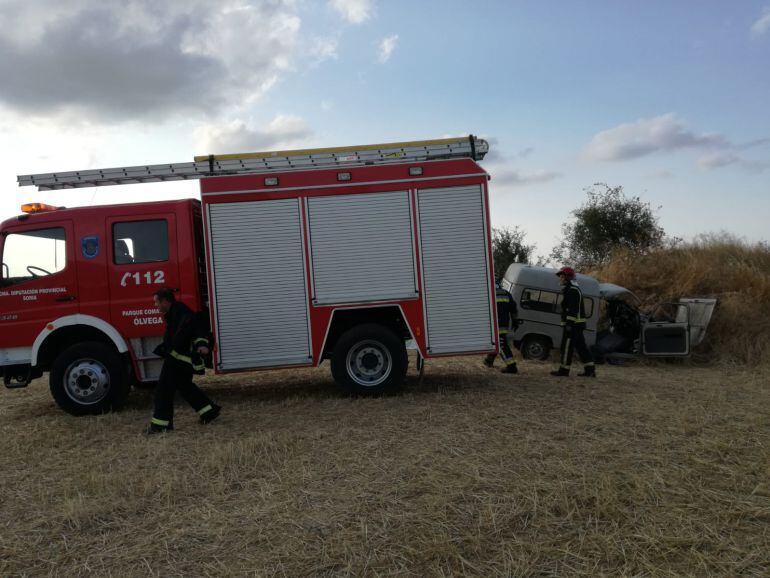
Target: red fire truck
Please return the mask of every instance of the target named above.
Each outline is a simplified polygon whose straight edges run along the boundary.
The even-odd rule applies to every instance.
[[[132,383],[156,381],[162,361],[151,352],[162,339],[163,318],[152,304],[152,292],[162,287],[173,288],[183,302],[196,310],[208,311],[216,344],[213,363],[216,373],[313,366],[329,358],[334,379],[352,393],[383,393],[399,388],[406,374],[408,345],[416,349],[419,369],[423,360],[438,356],[487,354],[498,350],[486,172],[477,163],[489,149],[486,141],[472,137],[315,150],[198,157],[195,162],[20,176],[19,183],[44,190],[200,178],[201,199],[71,208],[26,204],[21,215],[0,223],[0,363],[7,388],[22,387],[49,371],[51,394],[62,409],[77,416],[120,408]]]

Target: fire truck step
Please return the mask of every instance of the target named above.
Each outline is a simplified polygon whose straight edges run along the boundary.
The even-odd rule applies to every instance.
[[[3,379],[5,387],[9,389],[18,389],[27,387],[32,380],[32,373],[30,368],[25,371],[20,369],[20,373],[5,371]]]

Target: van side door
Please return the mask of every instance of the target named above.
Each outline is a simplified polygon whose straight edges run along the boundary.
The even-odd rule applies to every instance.
[[[642,343],[642,354],[649,356],[672,357],[682,357],[690,354],[690,339],[689,310],[685,304],[667,303],[658,306],[647,321],[643,323],[641,339]]]

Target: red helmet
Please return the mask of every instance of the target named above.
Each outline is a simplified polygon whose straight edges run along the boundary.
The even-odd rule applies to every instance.
[[[571,280],[575,279],[576,275],[575,270],[570,267],[565,266],[558,270],[556,274],[558,276],[564,276],[567,280]]]

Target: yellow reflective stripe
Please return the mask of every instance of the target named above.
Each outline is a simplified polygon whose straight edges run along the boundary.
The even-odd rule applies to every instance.
[[[507,366],[508,365],[514,365],[515,363],[515,361],[511,358],[503,358]]]
[[[509,299],[507,298],[497,298],[496,301],[498,303],[508,303],[509,301]]]
[[[210,404],[205,406],[198,411],[199,415],[202,415],[207,412],[213,409],[213,408]]]
[[[593,367],[595,365],[594,362],[589,362],[584,364],[584,367]]]
[[[205,370],[205,365],[203,364],[199,364],[197,365],[193,365],[193,369],[197,371],[200,371]]]
[[[198,344],[208,345],[208,340],[205,338],[198,338],[194,340],[193,343],[196,346],[200,345]]]
[[[572,366],[562,364],[561,366],[560,364],[560,369],[565,369],[569,370],[571,367]]]
[[[510,330],[508,329],[499,329],[498,332],[501,335],[507,334]]]
[[[584,318],[578,317],[568,316],[565,318],[569,321],[571,321],[577,323],[581,323],[586,321],[586,319]]]
[[[170,354],[173,357],[178,360],[188,363],[192,365],[192,361],[190,357],[182,355],[173,350],[172,350]]]
[[[162,420],[155,417],[151,418],[151,424],[166,427],[170,425],[170,421],[166,420]]]

